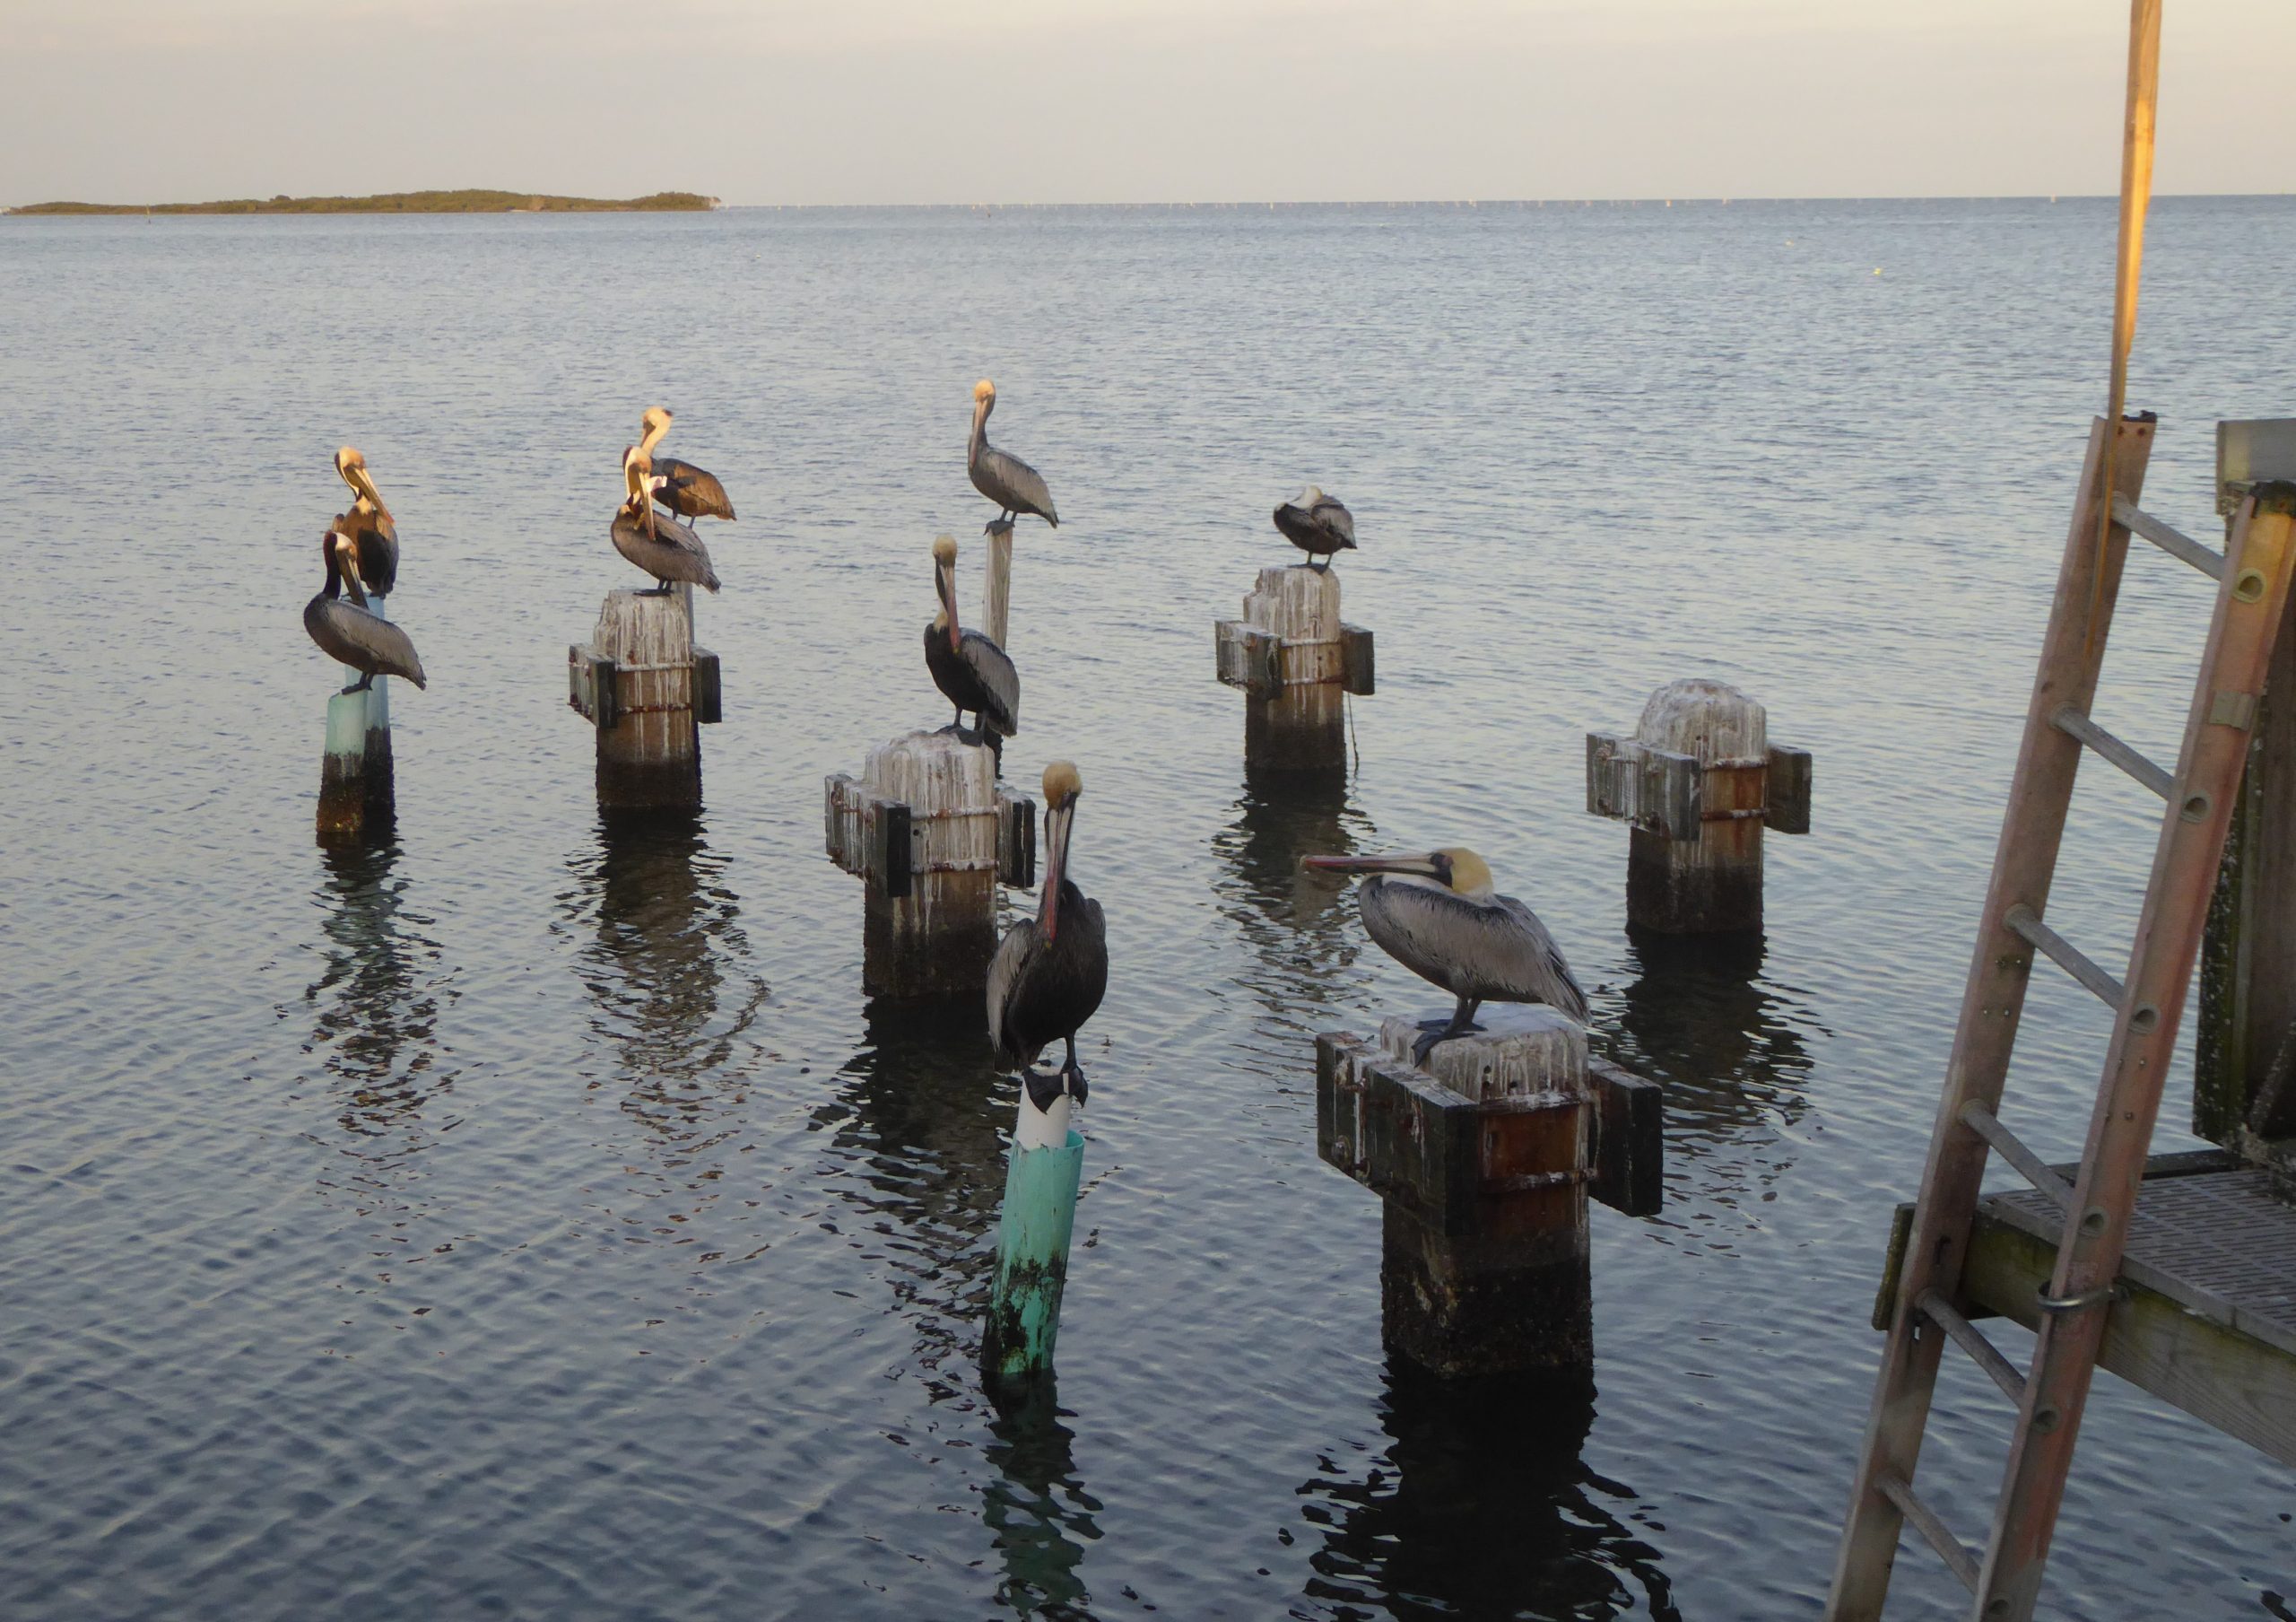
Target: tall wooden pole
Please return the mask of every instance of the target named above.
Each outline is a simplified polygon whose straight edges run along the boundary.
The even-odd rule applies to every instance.
[[[2144,226],[2152,188],[2158,87],[2161,0],[2132,0],[2123,152],[2115,307],[2107,423],[2118,425],[2126,408],[2127,370],[2136,320]],[[2097,590],[2105,577],[2101,561],[2111,521],[2112,498],[2117,489],[2116,434],[2107,434],[2103,500],[2099,510]],[[2100,618],[2096,597],[2092,597],[2086,651],[2093,652]]]

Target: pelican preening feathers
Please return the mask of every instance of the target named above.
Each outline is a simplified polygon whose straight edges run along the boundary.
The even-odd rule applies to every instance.
[[[1489,868],[1474,852],[1453,846],[1427,852],[1357,857],[1309,857],[1305,865],[1313,869],[1374,874],[1359,889],[1359,908],[1370,937],[1405,967],[1454,994],[1457,1005],[1449,1021],[1422,1021],[1413,1057],[1422,1065],[1437,1042],[1472,1032],[1475,1008],[1485,1000],[1548,1004],[1583,1024],[1588,1016],[1587,1002],[1546,928],[1521,901],[1493,894]]]
[[[1309,555],[1311,566],[1327,570],[1336,551],[1356,549],[1352,515],[1341,501],[1310,484],[1291,501],[1274,509],[1274,523],[1282,534]]]
[[[653,463],[641,445],[626,448],[622,459],[626,496],[611,524],[611,539],[619,554],[657,580],[657,593],[666,595],[675,584],[699,585],[714,594],[721,588],[706,547],[690,527],[658,515],[653,504],[655,480]]]
[[[331,528],[320,537],[327,575],[323,589],[306,605],[303,624],[315,643],[331,658],[362,673],[360,680],[342,691],[346,693],[368,690],[377,676],[398,676],[422,688],[427,681],[419,658],[404,631],[369,611],[355,564],[356,544],[351,536]],[[347,584],[352,601],[342,601],[340,592]]]
[[[1080,1106],[1086,1101],[1086,1081],[1076,1059],[1075,1033],[1099,1007],[1106,990],[1109,963],[1101,904],[1085,896],[1069,876],[1068,854],[1082,778],[1074,763],[1056,760],[1043,772],[1045,866],[1038,915],[1017,922],[1003,937],[990,966],[987,993],[987,1022],[1000,1065],[1021,1068],[1031,1102],[1043,1112],[1065,1093]],[[1044,1048],[1057,1040],[1065,1042],[1065,1063],[1049,1076],[1034,1069],[1034,1062]]]
[[[354,447],[344,444],[335,453],[335,465],[339,476],[353,494],[353,502],[334,521],[333,529],[352,540],[355,569],[367,592],[377,597],[385,597],[395,588],[398,560],[398,543],[392,518],[376,489],[362,454]]]
[[[638,449],[651,459],[654,500],[683,519],[710,517],[731,521],[737,516],[722,484],[713,474],[677,458],[652,454],[674,422],[674,414],[665,406],[649,407],[641,416],[641,439]]]
[[[984,426],[996,404],[996,393],[993,381],[984,378],[973,388],[974,409],[968,452],[968,473],[976,489],[1000,507],[998,521],[1008,524],[1018,515],[1027,513],[1043,518],[1054,529],[1059,526],[1057,512],[1046,482],[1029,464],[988,444]]]
[[[974,711],[981,741],[996,750],[1000,737],[1016,734],[1019,696],[1017,674],[1011,660],[994,641],[979,632],[961,628],[959,619],[955,582],[956,541],[944,534],[933,543],[935,587],[941,607],[923,635],[926,661],[937,688],[956,707],[955,725],[961,729],[965,711]]]

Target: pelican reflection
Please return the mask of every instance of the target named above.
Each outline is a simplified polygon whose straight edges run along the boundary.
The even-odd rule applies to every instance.
[[[1580,1456],[1595,1417],[1595,1386],[1585,1373],[1483,1381],[1439,1381],[1396,1358],[1390,1362],[1381,1422],[1387,1442],[1375,1453],[1327,1454],[1324,1471],[1300,1487],[1304,1515],[1324,1541],[1309,1557],[1318,1578],[1309,1591],[1321,1602],[1397,1616],[1605,1618],[1642,1611],[1657,1619],[1679,1618],[1657,1549],[1641,1534],[1633,1490],[1589,1471]]]
[[[1348,855],[1377,842],[1376,826],[1352,801],[1344,775],[1292,774],[1252,780],[1234,807],[1231,823],[1213,842],[1228,871],[1215,883],[1219,904],[1257,960],[1239,979],[1274,1021],[1284,1042],[1328,1024],[1328,1010],[1350,1005],[1370,977],[1355,966],[1350,931],[1353,909],[1349,883],[1344,876],[1306,869],[1302,859],[1310,855]],[[1296,1045],[1286,1061],[1296,1062]]]
[[[456,1073],[444,1065],[436,1033],[446,980],[439,946],[424,932],[433,920],[409,904],[407,881],[397,874],[398,845],[388,840],[321,850],[325,873],[314,897],[325,909],[321,970],[303,995],[314,1016],[310,1051],[319,1055],[350,1153],[375,1166],[418,1153],[455,1123],[439,1107]]]

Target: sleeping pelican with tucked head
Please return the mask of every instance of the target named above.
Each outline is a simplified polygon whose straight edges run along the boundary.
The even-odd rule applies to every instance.
[[[1379,946],[1415,973],[1451,992],[1457,1000],[1452,1017],[1422,1022],[1413,1057],[1422,1066],[1436,1043],[1473,1032],[1475,1009],[1485,1000],[1549,1004],[1583,1025],[1589,1014],[1587,999],[1543,922],[1519,900],[1494,894],[1491,871],[1480,856],[1462,847],[1448,847],[1422,852],[1352,857],[1309,857],[1304,864],[1311,869],[1372,874],[1359,890],[1359,908],[1367,930]]]

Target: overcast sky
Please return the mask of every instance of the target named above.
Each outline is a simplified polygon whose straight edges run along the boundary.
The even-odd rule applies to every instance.
[[[2115,191],[2127,8],[2122,0],[0,0],[0,203],[63,198],[127,202],[481,186],[599,196],[688,187],[738,204],[2060,194]],[[2166,193],[2296,190],[2296,107],[2283,70],[2296,58],[2296,0],[2167,0],[2158,187]]]

